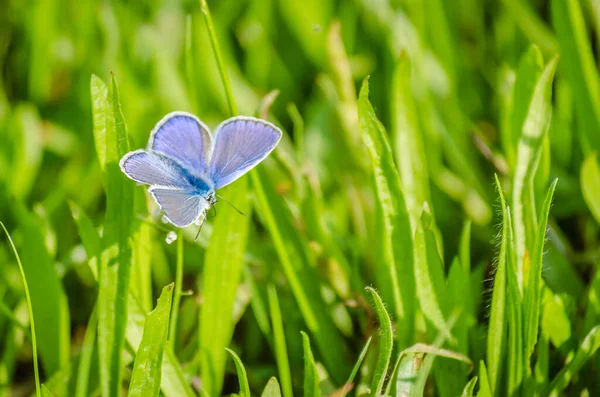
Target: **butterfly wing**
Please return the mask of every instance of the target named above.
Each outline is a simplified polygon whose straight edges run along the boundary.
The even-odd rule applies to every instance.
[[[145,184],[173,189],[190,189],[191,185],[189,181],[186,177],[181,165],[169,158],[159,153],[144,151],[146,150],[136,150],[125,155],[120,162],[120,168],[129,178],[137,182]]]
[[[209,166],[208,175],[213,182],[214,188],[218,189],[227,185],[240,177],[259,163],[275,148],[282,135],[281,130],[272,124],[263,120],[249,117],[234,117],[222,123],[215,133],[214,142]]]
[[[209,207],[208,201],[195,191],[183,190],[176,190],[153,187],[149,189],[150,192],[163,211],[170,222],[177,227],[185,227],[190,225],[196,221]]]
[[[179,162],[190,172],[197,175],[206,175],[211,146],[212,146],[211,137],[208,129],[198,118],[191,114],[183,112],[173,112],[165,116],[162,120],[158,122],[151,134],[148,145],[148,149],[165,155]]]

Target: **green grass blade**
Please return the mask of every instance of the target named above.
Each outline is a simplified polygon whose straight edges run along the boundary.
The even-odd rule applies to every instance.
[[[184,374],[180,364],[172,349],[168,345],[164,347],[161,371],[162,375],[160,384],[162,393],[167,397],[195,397],[196,395],[188,384],[188,380]],[[129,346],[136,352],[143,338],[143,332],[146,319],[146,314],[137,300],[136,297],[130,294],[127,323],[127,331],[126,336]]]
[[[478,380],[478,376],[474,376],[465,386],[461,395],[461,397],[469,397],[474,396],[474,390]]]
[[[355,378],[368,351],[372,339],[371,335],[365,344],[365,345],[361,351],[357,360],[348,379],[342,388],[342,393],[341,391],[340,397],[345,397],[347,393],[351,390]]]
[[[574,356],[570,362],[564,366],[551,383],[549,388],[550,392],[549,395],[553,397],[560,396],[564,390],[569,384],[572,378],[587,361],[595,355],[597,350],[600,348],[600,326],[596,326],[586,335],[583,341],[576,351]]]
[[[380,297],[374,289],[370,287],[365,288],[372,298],[374,303],[374,307],[378,317],[382,334],[380,339],[379,354],[372,381],[371,388],[371,396],[378,396],[381,394],[388,370],[393,348],[393,331],[390,318]]]
[[[90,374],[90,370],[92,363],[93,354],[96,341],[97,321],[97,313],[95,308],[90,317],[82,345],[80,350],[79,361],[77,372],[77,381],[75,391],[75,397],[85,397],[89,395],[88,390]]]
[[[8,239],[18,264],[25,292],[29,317],[31,332],[31,336],[33,360],[34,374],[36,389],[36,393],[37,397],[41,396],[40,378],[38,365],[37,346],[37,342],[35,328],[34,313],[26,275],[16,248],[10,235],[3,222],[0,223]]]
[[[280,195],[276,192],[275,188],[262,169],[259,167],[254,171],[250,173],[255,199],[256,212],[260,214],[270,235],[284,273],[306,324],[320,351],[323,361],[328,372],[336,382],[342,383],[349,371],[349,367],[345,360],[340,361],[340,352],[344,352],[344,345],[340,334],[333,323],[326,305],[322,298],[318,283],[313,281],[319,279],[308,252],[308,247],[295,226],[288,206]]]
[[[98,279],[98,267],[100,259],[100,255],[102,250],[102,243],[101,238],[94,226],[91,220],[83,210],[73,202],[69,202],[72,216],[76,223],[79,235],[85,248],[92,273],[95,278]]]
[[[240,389],[240,394],[239,392],[240,397],[251,397],[250,389],[247,376],[246,370],[241,360],[237,354],[233,350],[226,348],[225,350],[230,354],[234,362],[236,368]]]
[[[161,295],[158,300],[156,307],[146,318],[142,339],[138,348],[135,359],[128,395],[130,397],[145,396],[157,396],[160,390],[161,378],[161,368],[162,364],[164,347],[166,343],[169,329],[169,321],[171,309],[174,284],[170,284],[163,288]]]
[[[537,341],[540,316],[541,300],[541,295],[543,283],[542,276],[542,262],[546,237],[546,232],[550,208],[557,183],[556,179],[552,184],[548,192],[541,210],[539,218],[539,222],[532,254],[529,273],[529,282],[524,295],[524,309],[525,329],[524,334],[525,338],[524,343],[525,352],[524,359],[527,366],[533,353],[534,347]]]
[[[304,387],[303,392],[305,397],[318,397],[321,395],[319,385],[319,377],[316,366],[315,361],[311,349],[310,344],[310,340],[308,336],[305,332],[301,331],[302,338],[303,342],[304,360]]]
[[[507,279],[507,247],[509,243],[508,236],[509,229],[503,226],[501,243],[496,270],[494,277],[493,291],[488,329],[487,342],[487,356],[489,380],[491,392],[494,393],[500,381],[499,374],[500,376],[505,351],[505,347],[507,323],[505,317],[507,312],[506,301],[507,287],[506,289]],[[498,189],[502,189],[501,188],[497,179]]]
[[[415,276],[417,288],[417,295],[419,299],[421,310],[427,320],[436,327],[439,332],[448,332],[449,328],[446,321],[445,316],[446,311],[449,304],[446,284],[444,279],[443,266],[440,259],[434,233],[432,227],[433,220],[431,214],[425,209],[421,217],[420,223],[415,234]],[[450,333],[444,336],[452,340],[454,339]]]
[[[106,140],[106,123],[109,113],[108,92],[108,88],[104,82],[98,77],[92,74],[90,85],[92,106],[93,124],[93,128],[95,147],[100,168],[104,173],[106,165],[106,149],[107,145]]]
[[[372,169],[374,177],[377,211],[378,234],[375,239],[377,243],[375,261],[381,268],[376,271],[379,276],[378,283],[383,297],[396,320],[404,325],[399,331],[399,339],[401,347],[413,343],[416,306],[415,283],[413,276],[412,235],[399,175],[395,165],[392,151],[383,126],[377,117],[369,99],[369,86],[368,79],[364,79],[359,96],[359,122],[364,142],[371,158]]]
[[[576,115],[582,136],[584,153],[586,154],[591,150],[600,150],[600,136],[597,132],[600,128],[600,76],[596,67],[591,43],[587,34],[588,30],[586,26],[580,0],[553,0],[551,4],[552,22],[559,42],[565,76],[570,83],[574,98]]]
[[[40,218],[37,214],[27,211],[22,203],[17,201],[12,203],[24,244],[20,252],[20,260],[28,283],[33,313],[38,325],[36,336],[40,355],[40,360],[45,373],[50,376],[68,364],[70,353],[70,317],[66,294],[52,256],[46,244],[47,236]]]
[[[281,381],[284,397],[293,397],[293,392],[291,380],[291,373],[289,363],[284,330],[276,289],[273,285],[269,285],[268,290],[269,304],[275,354],[279,374]]]
[[[411,65],[407,54],[402,54],[394,70],[392,112],[392,128],[394,140],[395,154],[404,193],[406,198],[406,208],[411,220],[412,230],[416,230],[423,204],[430,199],[428,171],[427,161],[424,150],[424,138],[418,122],[417,113],[411,82]]]
[[[522,292],[527,281],[523,268],[524,257],[526,252],[531,253],[533,246],[537,224],[533,181],[542,150],[542,143],[550,126],[552,111],[551,95],[553,78],[559,58],[554,57],[546,66],[537,81],[528,106],[527,115],[523,122],[522,133],[518,144],[517,159],[513,185],[513,194],[514,224],[517,259],[519,288]]]
[[[42,394],[41,392],[42,397],[54,397],[54,394],[44,385],[42,385],[41,391],[42,389]]]
[[[476,397],[493,397],[494,395],[491,390],[490,383],[488,379],[488,370],[486,370],[485,362],[481,361],[480,363],[479,372],[480,376],[479,377],[479,390]]]
[[[201,357],[201,369],[204,390],[210,395],[220,395],[225,371],[226,357],[225,347],[229,345],[235,324],[233,318],[233,312],[236,295],[243,269],[244,254],[248,238],[249,216],[242,216],[229,206],[221,208],[213,223],[213,228],[205,258],[202,279],[204,301],[200,313],[199,338]],[[249,213],[247,178],[241,178],[220,194],[232,201],[233,205],[245,213]]]
[[[396,380],[396,397],[403,397],[407,396],[412,397],[422,396],[423,394],[422,390],[418,390],[417,381],[419,371],[423,362],[423,354],[419,353],[409,353],[401,356],[401,358],[398,369],[398,374]]]
[[[583,163],[581,170],[580,179],[581,190],[585,201],[588,207],[595,218],[596,222],[600,223],[600,167],[598,163],[598,158],[597,153],[589,154]]]
[[[175,343],[177,336],[177,325],[179,309],[182,291],[183,273],[184,238],[182,228],[177,233],[177,248],[176,267],[175,286],[173,294],[173,305],[171,313],[169,332],[169,344],[174,351]]]
[[[271,377],[261,395],[261,397],[280,397],[282,396],[280,387],[278,382],[276,378],[275,377]]]
[[[543,50],[545,54],[553,55],[557,53],[559,49],[556,39],[553,35],[549,28],[531,7],[528,3],[521,2],[517,0],[503,0],[504,5],[530,41],[535,43]]]

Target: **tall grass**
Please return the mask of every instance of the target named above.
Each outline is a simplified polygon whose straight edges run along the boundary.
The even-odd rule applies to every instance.
[[[600,279],[599,265],[600,200],[600,107],[597,39],[600,35],[599,7],[591,0],[555,0],[551,2],[419,1],[268,0],[128,3],[33,0],[27,4],[11,0],[0,11],[0,215],[11,235],[0,243],[0,396],[223,396],[511,396],[597,395],[600,391]],[[220,202],[202,229],[176,230],[164,222],[153,199],[120,172],[117,162],[126,151],[145,146],[154,123],[174,109],[194,112],[211,127],[232,115],[258,115],[279,125],[286,133],[276,150],[257,168],[219,193],[247,216]]]

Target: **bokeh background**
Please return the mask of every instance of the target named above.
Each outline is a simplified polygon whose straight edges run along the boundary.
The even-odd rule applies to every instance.
[[[600,4],[594,0],[447,0],[226,0],[209,2],[223,56],[240,114],[261,116],[283,127],[284,139],[250,184],[241,209],[249,214],[246,241],[242,246],[243,268],[224,276],[233,287],[235,304],[224,328],[225,344],[237,351],[246,366],[252,392],[258,395],[271,376],[281,377],[281,361],[269,329],[273,286],[279,295],[292,387],[299,396],[303,394],[303,347],[300,333],[309,323],[299,301],[302,296],[319,301],[340,352],[326,352],[317,335],[310,334],[325,396],[342,386],[369,335],[375,337],[352,393],[363,391],[370,385],[378,353],[379,323],[365,286],[375,286],[388,306],[396,334],[393,358],[415,342],[433,343],[438,332],[419,314],[406,324],[396,315],[382,240],[387,238],[373,172],[373,160],[359,123],[357,97],[364,78],[369,74],[370,100],[387,133],[400,178],[413,237],[425,206],[432,215],[447,302],[446,319],[459,307],[464,313],[457,323],[464,338],[444,347],[470,357],[475,367],[446,359],[451,370],[435,370],[424,391],[428,395],[459,395],[486,356],[494,271],[498,258],[502,213],[493,174],[497,173],[510,203],[520,159],[518,145],[532,90],[545,65],[560,54],[553,89],[551,123],[540,147],[533,187],[538,210],[553,179],[558,178],[545,249],[540,335],[546,360],[536,373],[544,391],[599,318],[598,237],[600,178],[594,152],[600,148],[600,84],[597,59],[600,40]],[[54,395],[74,395],[75,370],[65,375],[64,368],[76,366],[96,302],[98,289],[75,217],[80,211],[88,215],[94,229],[103,232],[107,205],[104,180],[94,139],[90,80],[93,74],[108,83],[115,76],[131,148],[145,147],[152,126],[171,110],[191,111],[212,127],[231,115],[199,2],[193,1],[140,1],[0,0],[0,218],[13,236],[27,272],[34,302],[47,302],[37,323],[43,382],[52,382]],[[183,232],[183,291],[174,350],[190,388],[209,383],[213,394],[238,392],[234,363],[223,361],[223,376],[211,382],[203,379],[198,350],[205,289],[206,258],[220,259],[218,254],[209,254],[214,220],[210,218],[196,243],[194,227]],[[17,264],[5,238],[0,244],[0,396],[22,396],[34,391],[30,337],[18,324],[28,324],[24,291]],[[161,222],[156,206],[136,186],[135,229],[130,240],[134,258],[129,289],[138,296],[143,313],[151,311],[162,288],[176,278],[177,244],[166,243],[169,226]],[[567,390],[574,395],[599,392],[598,358],[588,360]],[[397,274],[406,299],[421,307],[414,275]],[[100,395],[96,349],[89,377],[89,395]],[[131,375],[134,352],[125,346],[125,380]],[[461,276],[449,276],[456,257],[467,271]],[[263,199],[255,193],[256,178],[266,185]],[[220,202],[215,220],[230,211]],[[401,249],[405,241],[396,236],[390,241]],[[236,191],[222,194],[236,203]]]

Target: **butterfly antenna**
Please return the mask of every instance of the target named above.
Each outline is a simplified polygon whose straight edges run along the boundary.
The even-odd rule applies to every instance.
[[[232,203],[223,197],[219,195],[217,195],[217,197],[223,200],[227,203],[240,214],[244,216],[248,216],[247,215],[234,206]]]

